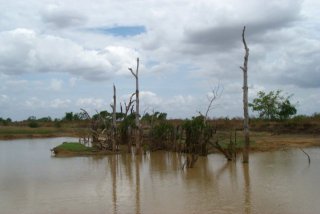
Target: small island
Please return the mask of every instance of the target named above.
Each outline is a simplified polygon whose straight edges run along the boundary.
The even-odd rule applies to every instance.
[[[76,142],[64,142],[58,146],[51,149],[55,156],[59,157],[74,156],[84,156],[99,155],[103,155],[120,154],[120,151],[119,151],[115,153],[111,151],[105,150],[107,151],[102,151],[95,148],[86,146],[83,144]]]

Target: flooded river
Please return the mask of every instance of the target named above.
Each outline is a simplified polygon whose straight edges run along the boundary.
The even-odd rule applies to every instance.
[[[251,154],[249,166],[243,165],[240,160],[236,163],[228,163],[223,156],[217,154],[206,157],[200,158],[193,169],[180,170],[185,156],[176,153],[164,152],[157,152],[143,156],[119,155],[103,157],[82,157],[60,158],[52,157],[49,149],[71,138],[44,139],[0,141],[0,213],[9,214],[66,214],[147,213],[282,213],[319,213],[320,209],[320,148],[305,149],[311,157],[311,163],[309,167],[306,155],[299,150],[294,150]]]

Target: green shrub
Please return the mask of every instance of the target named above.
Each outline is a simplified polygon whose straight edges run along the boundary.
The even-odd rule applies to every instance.
[[[168,138],[169,137],[173,135],[174,127],[174,126],[166,121],[163,121],[153,127],[151,130],[150,135],[151,133],[152,138],[159,140],[167,140]]]

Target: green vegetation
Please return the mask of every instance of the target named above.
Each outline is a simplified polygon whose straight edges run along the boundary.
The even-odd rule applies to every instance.
[[[255,98],[252,103],[249,104],[253,111],[257,111],[259,113],[259,117],[263,119],[274,120],[284,120],[289,118],[293,115],[295,115],[297,111],[295,107],[290,101],[290,99],[293,95],[288,96],[286,97],[280,94],[283,92],[280,90],[275,91],[277,92],[271,91],[268,93],[261,91],[258,92],[258,98]]]
[[[57,156],[77,156],[81,155],[81,156],[100,155],[105,155],[116,154],[113,152],[108,150],[106,151],[102,151],[100,150],[96,147],[90,147],[86,146],[83,144],[75,142],[63,142],[63,143],[52,149],[50,150]],[[124,150],[123,150],[116,152],[119,153],[124,152]]]
[[[92,147],[88,147],[80,143],[72,142],[65,142],[60,145],[52,149],[51,151],[53,151],[56,156],[71,156],[86,155],[90,155],[99,154],[99,152]]]
[[[214,130],[212,126],[210,124],[206,123],[205,118],[204,116],[196,116],[198,117],[194,117],[190,120],[186,120],[183,125],[184,130],[185,128],[186,141],[185,141],[187,148],[190,152],[200,153],[202,155],[206,155],[207,153],[207,145],[210,140],[210,138],[212,138],[214,134]]]
[[[59,151],[57,152],[61,151],[76,152],[92,152],[94,148],[88,147],[80,143],[70,142],[63,142],[62,144],[58,146],[53,149],[55,151]]]

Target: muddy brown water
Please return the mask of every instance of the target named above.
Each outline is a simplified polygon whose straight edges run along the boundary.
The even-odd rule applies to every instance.
[[[193,169],[181,170],[181,166],[185,159],[183,155],[167,152],[156,152],[142,156],[135,157],[127,154],[102,157],[80,157],[58,158],[51,156],[50,149],[64,141],[73,140],[69,138],[44,139],[0,141],[0,213],[9,214],[35,214],[50,213],[54,214],[117,213],[260,213],[319,213],[320,209],[320,148],[305,149],[311,157],[311,166],[308,165],[307,157],[299,150],[293,150],[251,154],[249,166],[243,165],[240,160],[236,163],[228,163],[223,156],[216,154],[200,158]]]

